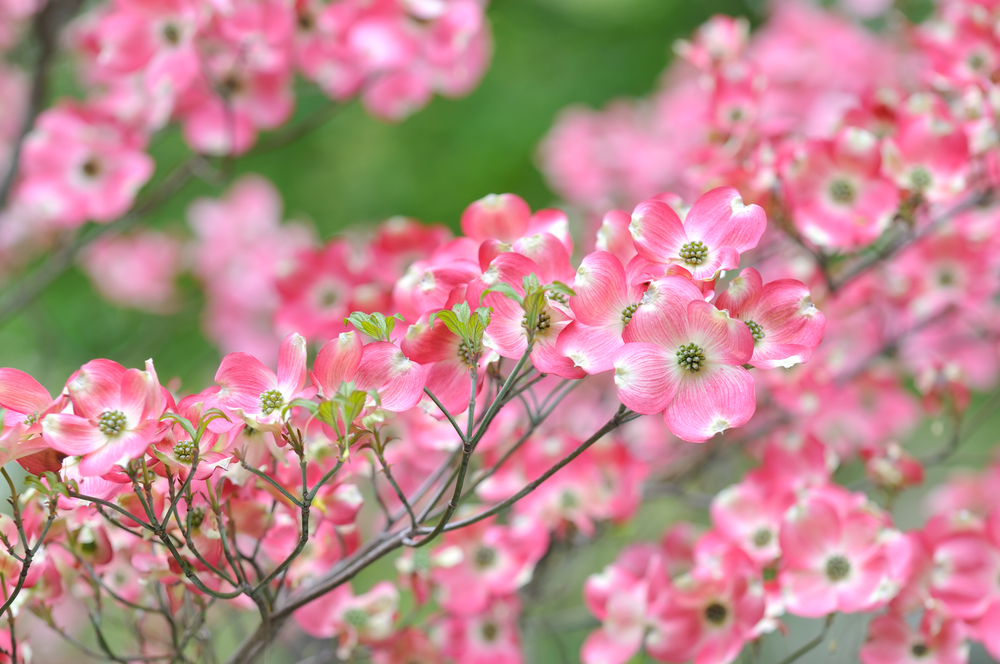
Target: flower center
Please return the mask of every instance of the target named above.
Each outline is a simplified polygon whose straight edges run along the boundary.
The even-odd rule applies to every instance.
[[[180,461],[190,463],[194,458],[195,447],[192,441],[179,441],[173,445],[173,453],[175,458]]]
[[[283,405],[284,399],[280,391],[273,389],[265,392],[260,395],[261,412],[265,415],[269,415]]]
[[[99,430],[104,434],[108,436],[115,436],[121,433],[126,424],[126,419],[124,413],[119,410],[110,410],[104,412],[99,419]]]
[[[481,349],[477,348],[473,350],[465,341],[459,343],[457,350],[457,354],[469,368],[475,365],[478,359]]]
[[[754,545],[759,548],[762,548],[768,545],[772,539],[772,534],[770,530],[766,528],[759,528],[753,535],[752,540]]]
[[[244,83],[241,78],[234,73],[230,73],[223,78],[220,82],[221,91],[223,95],[228,96],[235,95],[244,89]]]
[[[929,651],[928,647],[923,643],[915,643],[911,648],[911,652],[913,656],[918,657],[923,657],[927,655]]]
[[[545,310],[537,315],[537,319],[533,327],[535,331],[543,332],[551,327],[551,317]],[[533,329],[529,322],[527,314],[522,319],[522,326],[527,330]]]
[[[348,624],[357,628],[364,627],[368,620],[368,616],[366,612],[357,608],[350,608],[344,614],[344,621]]]
[[[842,580],[847,577],[851,570],[851,564],[844,556],[836,555],[827,560],[826,567],[826,573],[830,581],[836,582]]]
[[[746,322],[747,327],[749,328],[755,342],[760,341],[765,337],[764,331],[761,325],[752,320]]]
[[[173,23],[167,23],[162,30],[162,35],[165,41],[171,45],[175,45],[179,43],[181,35],[179,29]]]
[[[628,305],[622,312],[621,319],[624,324],[628,324],[639,307],[639,303],[634,303]]]
[[[690,372],[695,373],[699,372],[705,360],[704,351],[697,345],[693,343],[689,343],[680,347],[676,354],[680,366]]]
[[[706,607],[704,613],[705,619],[710,623],[716,625],[720,625],[727,619],[728,611],[725,606],[717,602],[713,602]]]
[[[297,15],[297,24],[299,29],[306,32],[311,31],[315,26],[315,19],[312,14],[307,11],[303,11]]]
[[[682,246],[680,252],[680,258],[686,263],[690,265],[700,265],[707,259],[708,249],[701,241],[691,241]]]
[[[829,191],[829,195],[835,202],[843,204],[851,204],[855,199],[856,193],[852,184],[844,179],[836,179],[830,184]]]
[[[486,568],[493,564],[496,559],[496,551],[492,547],[482,546],[476,550],[474,557],[474,562],[476,567],[481,569]]]
[[[30,426],[34,425],[38,420],[39,415],[37,411],[29,414],[25,417],[25,425]]]
[[[487,621],[482,624],[481,629],[481,633],[484,640],[488,642],[493,642],[497,637],[499,633],[499,628],[493,621]]]
[[[930,187],[932,180],[930,173],[924,168],[920,167],[914,169],[910,175],[910,182],[913,188],[918,191],[922,191]]]
[[[101,166],[99,161],[94,157],[90,157],[81,167],[81,171],[87,178],[92,179],[96,178],[101,172]]]
[[[200,528],[204,521],[205,517],[205,509],[202,507],[192,507],[190,513],[191,528]]]

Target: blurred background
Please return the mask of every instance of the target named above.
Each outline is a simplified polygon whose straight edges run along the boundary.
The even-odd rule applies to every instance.
[[[267,154],[239,159],[233,174],[260,173],[277,185],[285,204],[285,218],[310,222],[322,241],[349,227],[371,225],[398,214],[458,229],[460,214],[469,203],[489,193],[514,192],[526,199],[533,209],[559,204],[535,165],[538,146],[561,110],[573,103],[598,108],[617,98],[647,95],[671,57],[671,45],[715,13],[745,15],[755,24],[761,8],[757,2],[730,0],[494,0],[489,12],[495,39],[494,60],[481,85],[468,97],[456,100],[436,98],[429,106],[401,124],[388,124],[369,117],[356,102],[345,105],[328,123],[295,142]],[[55,282],[44,294],[0,329],[0,365],[27,370],[55,394],[73,370],[94,357],[108,357],[130,367],[153,356],[162,382],[178,378],[184,390],[196,391],[211,383],[220,355],[200,331],[201,291],[193,280],[182,284],[180,307],[170,315],[154,315],[117,307],[96,295],[84,274],[74,268]],[[528,663],[577,663],[580,644],[596,623],[582,606],[581,590],[584,579],[611,561],[628,541],[657,539],[676,518],[705,524],[708,513],[675,497],[659,496],[648,501],[637,519],[627,526],[605,529],[598,538],[554,553],[540,568],[525,592],[524,648]],[[839,617],[827,640],[798,662],[853,662],[865,632],[865,620]],[[185,209],[198,196],[219,196],[227,188],[193,180],[143,224],[188,237]],[[822,622],[788,618],[789,636],[770,635],[758,652],[744,652],[744,661],[777,662],[818,633]],[[159,177],[184,158],[187,150],[176,132],[154,140]],[[973,465],[989,448],[998,423],[994,417],[953,461]],[[356,582],[358,592],[394,573],[391,558],[366,571]],[[297,115],[304,118],[324,103],[322,94],[302,84]],[[896,510],[901,528],[920,523],[916,493]],[[249,627],[236,621],[220,635],[219,652],[227,652]],[[714,483],[732,475],[729,468],[706,474],[703,485],[706,496],[722,487]],[[916,449],[941,445],[929,430],[921,433]],[[977,649],[972,662],[993,661]],[[72,74],[68,62],[63,77],[68,90]],[[929,476],[929,485],[941,480],[942,469]]]

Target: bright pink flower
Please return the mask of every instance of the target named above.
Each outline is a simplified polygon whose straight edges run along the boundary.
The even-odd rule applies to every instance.
[[[795,501],[795,494],[778,486],[764,484],[749,476],[741,482],[725,489],[717,494],[711,505],[711,518],[716,531],[729,541],[738,546],[760,566],[764,566],[778,558],[781,553],[778,536],[785,513]]]
[[[683,222],[668,204],[656,199],[651,199],[639,204],[633,213],[630,229],[638,253],[649,261],[680,265],[691,271],[693,278],[701,280],[712,280],[719,271],[739,268],[739,254],[756,246],[766,227],[766,218],[763,209],[756,205],[745,206],[736,189],[729,187],[719,187],[703,194],[694,204]]]
[[[817,617],[838,611],[848,613],[871,610],[885,604],[896,592],[893,581],[883,533],[886,529],[885,517],[869,504],[864,494],[854,494],[833,485],[812,489],[787,512],[780,533],[782,565],[779,575],[789,614]]]
[[[606,567],[600,574],[590,575],[584,586],[584,598],[591,613],[602,622],[601,628],[590,633],[582,646],[581,661],[585,664],[623,664],[631,659],[642,646],[649,622],[648,611],[666,580],[662,570],[662,561],[651,546],[634,545],[622,552],[615,563]]]
[[[689,280],[682,277],[669,276],[651,284],[640,306],[624,331],[625,346],[614,355],[615,382],[621,402],[638,413],[649,414],[661,412],[671,432],[684,440],[702,442],[727,429],[744,425],[752,416],[755,409],[753,379],[742,365],[750,360],[753,349],[753,338],[747,326],[704,301],[700,290]]]
[[[878,138],[859,128],[846,128],[832,140],[807,142],[790,152],[783,161],[781,170],[783,191],[788,204],[790,217],[798,230],[810,241],[820,246],[838,249],[853,249],[872,243],[887,228],[899,206],[899,192],[893,184],[880,176],[881,159]]]
[[[448,533],[440,546],[434,550],[432,577],[437,588],[437,601],[445,610],[455,613],[479,613],[486,610],[492,602],[512,594],[529,581],[535,565],[548,548],[549,534],[539,521],[519,517],[510,525],[493,525],[489,521]]]
[[[868,639],[858,654],[861,664],[964,664],[968,661],[969,650],[965,640],[965,630],[960,622],[932,612],[925,612],[918,629],[913,629],[904,616],[893,613],[881,616],[871,622],[868,632]]]
[[[409,360],[396,344],[383,341],[362,345],[360,333],[352,331],[343,333],[323,346],[317,356],[314,367],[313,378],[325,398],[330,399],[337,393],[343,383],[353,383],[355,389],[363,391],[376,390],[380,396],[379,407],[392,412],[400,412],[414,407],[422,398],[426,372],[422,366]]]
[[[902,114],[897,120],[897,132],[887,139],[883,147],[882,169],[900,188],[922,196],[925,200],[935,203],[951,200],[965,189],[970,163],[970,158],[967,138],[961,127],[940,108],[919,109],[919,105],[930,105],[930,99],[916,97],[908,101],[912,112]]]
[[[66,385],[73,407],[73,413],[49,413],[42,421],[43,435],[53,448],[68,455],[83,457],[78,468],[83,477],[108,474],[114,466],[140,457],[152,443],[158,440],[168,425],[159,421],[166,404],[152,362],[148,360],[145,371],[129,369],[109,360],[92,360],[72,375]]]
[[[750,363],[761,369],[787,368],[807,360],[821,340],[825,329],[826,318],[812,303],[808,288],[800,282],[788,279],[773,281],[765,285],[758,271],[747,267],[714,302],[718,308],[727,310],[731,316],[746,323],[754,338],[754,350]]]
[[[444,642],[443,651],[455,661],[465,664],[520,664],[524,661],[518,631],[517,619],[520,612],[520,604],[516,594],[493,601],[487,609],[480,613],[462,613],[448,614],[443,625]]]
[[[399,593],[391,583],[382,581],[362,595],[354,595],[349,584],[342,585],[318,599],[313,601],[294,612],[294,616],[300,627],[313,637],[327,639],[336,637],[338,642],[337,656],[342,659],[348,659],[357,645],[382,641],[391,635],[399,601]]]
[[[559,335],[571,322],[570,312],[564,304],[546,295],[543,309],[536,314],[537,320],[526,322],[527,313],[519,303],[498,292],[490,292],[483,297],[483,304],[492,308],[491,320],[483,339],[483,345],[496,351],[500,356],[517,360],[528,350],[528,325],[532,326],[533,338],[530,355],[533,366],[541,373],[553,374],[565,378],[579,378],[586,374],[569,359],[560,353],[557,346]],[[484,278],[485,283],[495,269],[495,281],[506,283],[521,296],[525,294],[522,278],[534,274],[541,279],[545,274],[542,268],[532,260],[520,254],[511,252],[502,254],[495,259]]]
[[[279,354],[277,374],[254,357],[245,353],[230,353],[222,361],[214,379],[222,387],[209,404],[221,409],[231,417],[231,423],[221,419],[213,421],[213,431],[226,431],[241,421],[254,428],[264,431],[280,432],[288,415],[283,411],[293,400],[301,396],[309,396],[304,390],[307,376],[306,359],[306,340],[293,332],[282,342]]]
[[[637,283],[636,270],[643,267],[641,260],[629,264],[627,271],[613,254],[599,251],[586,255],[578,269],[572,286],[576,295],[568,300],[575,319],[560,334],[556,349],[589,374],[604,372],[612,369],[612,358],[616,351],[623,346],[622,332],[639,306],[646,289],[645,283]]]
[[[76,227],[87,221],[109,222],[123,214],[131,205],[139,188],[153,175],[154,161],[144,152],[145,138],[96,111],[82,105],[66,103],[46,110],[39,117],[33,130],[25,142],[17,195],[18,200],[36,210],[42,216],[64,226]]]
[[[755,575],[755,567],[740,549],[723,546],[712,552],[712,558],[699,561],[691,572],[674,580],[672,586],[652,609],[653,626],[645,642],[647,652],[655,658],[667,662],[682,662],[692,659],[699,664],[727,664],[735,660],[745,643],[755,637],[755,628],[764,616],[765,602],[763,587]]]
[[[190,436],[179,423],[174,423],[167,431],[163,440],[154,444],[150,449],[151,455],[161,463],[153,465],[153,470],[162,476],[168,472],[178,477],[183,483],[190,472],[193,459],[194,444]],[[198,466],[193,480],[204,480],[213,476],[217,470],[226,470],[233,456],[215,448],[220,438],[219,434],[211,431],[205,431],[201,438],[198,451]],[[200,424],[206,398],[202,393],[183,398],[173,411],[186,418],[196,427]]]

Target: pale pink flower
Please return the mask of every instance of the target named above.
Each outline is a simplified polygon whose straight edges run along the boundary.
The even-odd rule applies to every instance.
[[[179,240],[164,233],[153,231],[141,231],[126,235],[100,238],[83,251],[79,260],[98,292],[106,299],[119,305],[159,313],[168,313],[175,309],[178,303],[178,295],[175,282],[181,267],[181,244]]]

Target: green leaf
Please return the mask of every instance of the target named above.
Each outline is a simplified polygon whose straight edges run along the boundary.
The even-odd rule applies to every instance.
[[[161,416],[160,420],[171,420],[182,426],[182,427],[189,435],[192,441],[197,439],[197,435],[194,426],[188,419],[174,413],[166,412]]]
[[[506,283],[501,282],[494,285],[487,289],[484,294],[486,293],[495,292],[499,293],[519,304],[523,304],[523,298],[513,287]]]
[[[545,289],[548,291],[571,297],[576,295],[574,291],[567,285],[559,281],[554,281]]]
[[[382,313],[378,312],[370,314],[363,312],[354,312],[345,319],[345,324],[349,323],[369,337],[382,341],[391,341],[391,334],[395,326],[397,320],[401,321],[405,320],[399,314],[395,314],[387,319]]]

